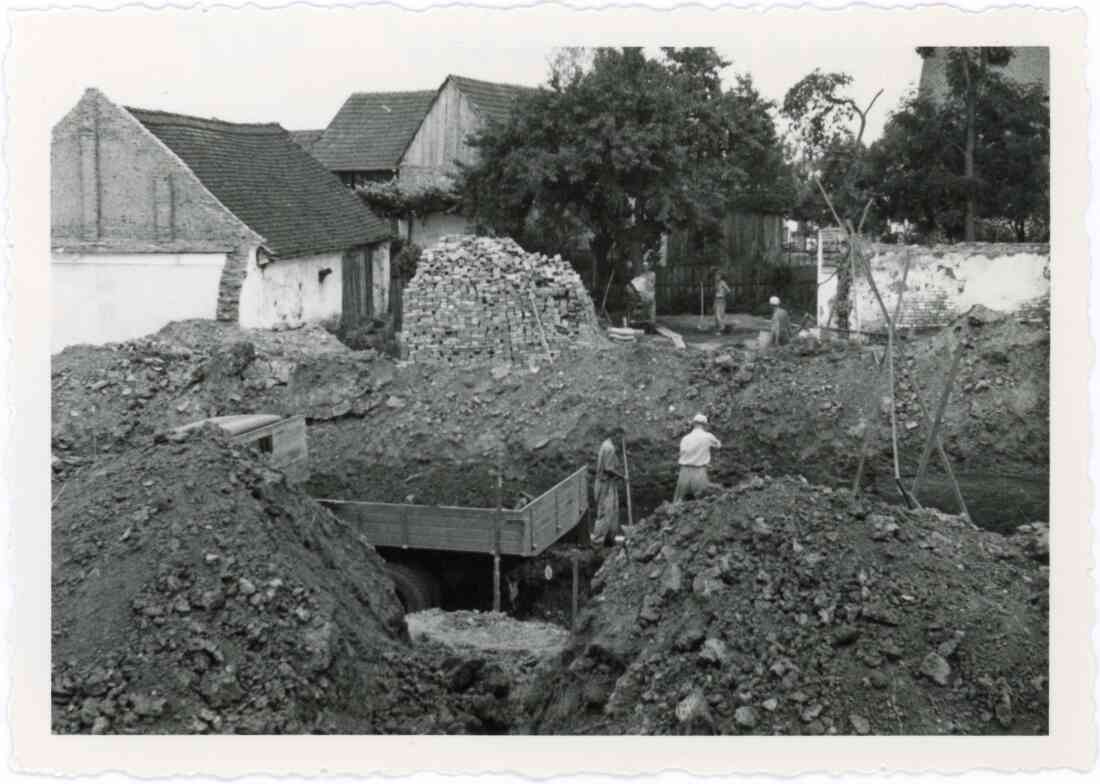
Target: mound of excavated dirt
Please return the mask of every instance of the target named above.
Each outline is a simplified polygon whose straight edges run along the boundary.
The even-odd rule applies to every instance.
[[[698,360],[693,375],[696,385],[737,389],[736,394],[711,397],[707,411],[720,437],[727,433],[737,445],[741,470],[802,474],[818,482],[851,486],[867,429],[865,481],[889,492],[893,476],[887,374],[877,363],[884,355],[884,346],[853,347],[846,344],[799,341],[765,353],[733,352]],[[945,413],[941,433],[975,522],[1002,532],[1030,519],[1045,519],[1049,513],[1046,495],[1049,460],[1049,329],[1043,324],[1022,324],[1007,317],[993,323],[973,324]],[[897,418],[901,472],[908,485],[915,476],[927,435],[920,404],[933,417],[955,343],[954,336],[943,333],[900,341],[897,365]],[[922,500],[958,512],[938,457],[933,453]],[[1021,493],[1021,480],[1033,486]],[[739,478],[737,467],[726,476]]]
[[[312,469],[336,498],[360,492],[369,465],[389,465],[402,480],[423,470],[423,465],[483,460],[490,441],[502,438],[509,446],[509,466],[528,477],[549,473],[554,483],[581,464],[592,464],[606,425],[619,421],[627,427],[636,508],[648,511],[673,494],[678,444],[696,410],[707,414],[724,447],[714,457],[711,477],[731,485],[753,473],[800,474],[822,484],[852,486],[865,430],[871,427],[865,476],[869,485],[892,477],[888,409],[882,406],[885,384],[877,391],[870,385],[882,347],[806,342],[763,353],[739,350],[718,354],[676,350],[664,341],[644,339],[638,344],[570,353],[537,369],[494,367],[468,369],[397,367],[384,404],[365,418],[316,423],[310,428]],[[976,522],[998,530],[1048,516],[1045,487],[1049,455],[1049,330],[1006,320],[975,327],[944,417],[943,437]],[[914,476],[927,433],[915,398],[918,388],[931,414],[951,347],[942,335],[905,339],[899,364],[899,438],[903,475]],[[937,459],[931,460],[923,500],[950,509],[953,499]],[[1010,504],[996,503],[1011,489]],[[1032,489],[1020,477],[1034,478]]]
[[[793,479],[751,480],[719,496],[674,507],[666,504],[629,533],[628,544],[606,561],[592,583],[596,594],[560,662],[548,668],[525,698],[534,733],[667,734],[825,734],[1044,733],[1048,731],[1048,570],[1042,563],[1046,530],[1036,525],[1011,538],[980,530],[961,518],[889,507]]]
[[[52,444],[54,477],[62,480],[98,459],[145,442],[157,431],[213,416],[242,413],[303,414],[315,420],[367,412],[386,400],[380,390],[392,377],[392,365],[378,360],[374,351],[352,352],[319,326],[283,331],[242,330],[236,325],[210,321],[173,322],[154,335],[118,344],[69,347],[52,357]]]
[[[230,444],[219,429],[209,427],[101,461],[66,484],[56,500],[52,526],[53,731],[61,733],[125,733],[478,732],[499,729],[507,703],[493,695],[502,685],[471,679],[453,687],[445,663],[409,648],[402,610],[377,554],[363,539],[261,462],[258,454]]]

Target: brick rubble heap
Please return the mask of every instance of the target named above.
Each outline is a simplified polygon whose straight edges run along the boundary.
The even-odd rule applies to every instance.
[[[581,280],[568,262],[560,257],[526,252],[512,239],[449,235],[424,252],[415,274],[404,293],[404,343],[409,360],[453,364],[489,362],[522,362],[531,357],[546,356],[539,321],[552,354],[564,346],[593,341],[597,328],[593,304]]]

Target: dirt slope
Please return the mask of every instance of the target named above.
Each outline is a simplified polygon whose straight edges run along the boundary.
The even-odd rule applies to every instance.
[[[389,497],[401,491],[371,477],[370,466],[385,465],[402,478],[418,475],[428,463],[477,463],[502,439],[509,445],[506,465],[534,490],[563,477],[573,468],[592,461],[607,422],[625,424],[634,467],[633,484],[639,508],[651,509],[671,495],[676,473],[676,445],[694,411],[705,412],[725,446],[714,460],[713,475],[730,484],[753,472],[803,475],[817,482],[851,486],[865,430],[871,428],[867,480],[883,489],[892,474],[888,411],[880,400],[887,390],[870,386],[882,348],[809,342],[764,353],[738,349],[715,353],[676,350],[656,337],[637,344],[569,354],[551,366],[458,370],[413,365],[396,369],[385,404],[366,417],[318,423],[311,428],[313,473],[327,493],[366,497],[380,483]],[[944,421],[945,446],[968,495],[975,495],[970,513],[983,525],[1004,530],[1047,515],[1046,487],[1049,453],[1049,334],[1045,327],[1004,321],[975,327]],[[914,475],[926,435],[916,398],[918,391],[930,412],[949,359],[950,339],[936,335],[905,340],[899,367],[899,432],[903,475]],[[932,461],[926,486],[929,503],[954,504],[937,461]],[[1029,492],[1003,504],[1004,480]],[[1020,477],[1032,479],[1034,487],[1021,486]]]
[[[185,437],[127,451],[70,480],[57,500],[52,525],[53,728],[55,732],[133,733],[480,732],[500,726],[508,707],[494,695],[502,685],[468,679],[455,686],[449,672],[463,661],[445,662],[410,649],[401,607],[372,547],[260,461],[259,455],[232,445],[210,426]]]
[[[1033,531],[1012,539],[977,529],[959,518],[853,502],[850,495],[790,479],[755,479],[717,498],[660,509],[630,533],[628,546],[607,560],[592,584],[596,594],[560,662],[545,669],[541,681],[526,697],[531,731],[542,733],[658,734],[688,733],[819,734],[1046,733],[1047,729],[1048,646],[1047,569],[1031,557],[1042,555]]]

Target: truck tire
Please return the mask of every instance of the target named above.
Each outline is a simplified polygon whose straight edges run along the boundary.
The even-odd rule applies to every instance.
[[[421,568],[404,564],[386,562],[384,571],[394,584],[397,595],[405,609],[406,614],[420,611],[438,605],[439,601],[439,590],[437,582],[433,576]]]

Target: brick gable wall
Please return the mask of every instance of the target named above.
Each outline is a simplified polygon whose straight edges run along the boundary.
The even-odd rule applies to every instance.
[[[95,90],[87,90],[78,104],[53,128],[51,150],[51,238],[53,247],[71,252],[99,253],[176,253],[221,251],[229,253],[219,291],[218,319],[237,319],[237,301],[249,254],[261,239],[212,196],[185,165],[151,135],[136,119]]]

